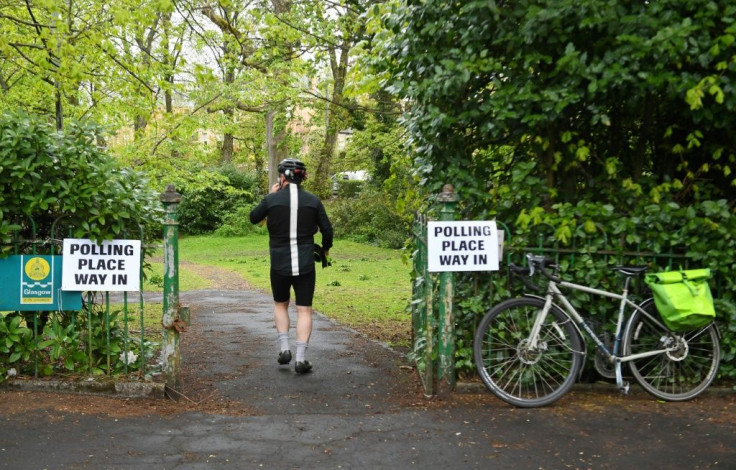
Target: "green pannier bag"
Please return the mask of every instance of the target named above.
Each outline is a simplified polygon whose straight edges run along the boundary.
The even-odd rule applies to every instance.
[[[696,270],[673,271],[649,274],[645,275],[645,281],[652,291],[655,304],[666,326],[674,332],[682,332],[703,327],[715,320],[715,312],[712,295],[708,283],[711,274],[709,269],[694,269]]]

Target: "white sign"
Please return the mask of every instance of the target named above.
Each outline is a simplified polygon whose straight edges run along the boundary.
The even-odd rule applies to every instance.
[[[499,237],[496,227],[495,221],[429,221],[428,226],[428,271],[433,272],[476,271],[492,271],[499,270]]]
[[[64,239],[63,245],[62,284],[62,290],[81,291],[140,291],[140,266],[141,240],[121,240],[105,241],[100,245],[88,239]]]

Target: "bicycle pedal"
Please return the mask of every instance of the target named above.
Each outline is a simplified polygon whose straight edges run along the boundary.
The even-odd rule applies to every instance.
[[[625,382],[623,382],[619,389],[622,394],[627,395],[629,394],[630,387],[630,383],[627,381]]]

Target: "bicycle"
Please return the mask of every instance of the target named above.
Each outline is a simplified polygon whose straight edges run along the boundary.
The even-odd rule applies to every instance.
[[[623,380],[622,366],[627,364],[632,375],[645,391],[665,401],[690,400],[705,390],[715,378],[720,360],[719,334],[715,322],[694,331],[678,333],[668,330],[659,318],[653,299],[649,298],[638,304],[629,299],[629,287],[632,279],[647,270],[647,266],[610,268],[626,277],[621,294],[565,281],[559,278],[560,267],[544,256],[527,254],[528,268],[509,264],[510,273],[520,278],[528,289],[541,290],[529,280],[539,271],[548,281],[545,297],[529,294],[501,302],[489,310],[480,323],[475,335],[474,354],[477,371],[489,390],[507,403],[520,407],[539,407],[551,404],[568,392],[581,373],[587,351],[584,334],[597,346],[596,368],[609,378],[615,378],[618,389],[626,395],[629,391],[629,383]],[[559,288],[564,288],[620,300],[612,346],[602,339],[572,305]],[[609,377],[606,371],[607,366],[613,368]],[[626,309],[633,310],[626,320]]]

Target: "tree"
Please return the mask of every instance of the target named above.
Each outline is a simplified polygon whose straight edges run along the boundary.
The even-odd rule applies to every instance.
[[[94,94],[101,77],[105,76],[106,71],[99,59],[99,51],[96,47],[101,38],[101,31],[105,29],[111,18],[111,8],[94,0],[70,2],[33,3],[28,0],[0,5],[0,28],[5,39],[0,46],[0,56],[4,59],[0,71],[4,103],[22,103],[25,108],[31,110],[40,109],[54,116],[57,129],[62,129],[65,115],[77,117],[84,115],[94,104]]]
[[[195,2],[179,2],[179,8],[191,14],[190,26],[197,36],[196,51],[201,54],[196,73],[197,87],[192,96],[196,99],[210,97],[205,110],[217,118],[209,122],[216,123],[223,132],[220,163],[228,163],[233,159],[236,139],[255,142],[250,135],[243,135],[242,131],[252,126],[254,115],[260,118],[265,141],[265,151],[268,155],[268,168],[273,169],[286,152],[284,148],[287,138],[282,118],[296,94],[293,84],[296,74],[291,70],[298,67],[294,52],[298,41],[294,33],[273,19],[273,15],[289,15],[290,1],[228,2]],[[266,167],[257,152],[253,152],[257,168]]]
[[[299,4],[302,20],[298,23],[290,23],[293,28],[304,33],[303,43],[315,56],[315,70],[320,71],[322,64],[327,64],[328,76],[324,82],[310,83],[310,88],[305,91],[319,100],[314,107],[325,113],[315,113],[319,120],[324,119],[325,132],[321,146],[316,155],[316,168],[313,172],[312,188],[317,193],[325,197],[330,191],[330,178],[338,132],[350,122],[350,113],[355,109],[345,96],[345,92],[350,69],[354,62],[351,54],[358,43],[366,38],[365,22],[363,16],[375,0],[342,0],[325,2],[306,2]]]
[[[177,16],[177,21],[173,21],[175,10],[174,2],[165,1],[159,2],[122,1],[115,4],[115,21],[105,33],[105,41],[100,45],[111,68],[111,79],[106,84],[107,91],[119,98],[116,104],[117,109],[111,112],[117,124],[132,126],[135,139],[141,144],[147,133],[149,122],[155,118],[163,103],[163,115],[173,122],[174,107],[173,98],[175,92],[180,91],[186,75],[186,60],[183,55],[190,33],[186,22],[187,16]],[[153,152],[160,144],[162,136],[153,135]],[[163,136],[168,137],[173,129],[169,129]]]
[[[534,160],[546,183],[547,203],[575,200],[584,192],[620,190],[622,183],[646,193],[653,185],[666,184],[678,188],[679,198],[725,197],[733,201],[736,194],[729,168],[736,162],[736,135],[725,130],[734,127],[734,113],[714,113],[710,107],[692,110],[686,100],[687,93],[718,68],[720,81],[729,92],[716,95],[725,111],[733,111],[736,101],[731,85],[736,67],[726,46],[731,47],[736,8],[729,3],[700,0],[649,2],[572,1],[470,2],[462,4],[411,0],[394,4],[394,10],[384,15],[386,28],[376,40],[385,53],[375,60],[380,69],[391,75],[386,83],[402,97],[414,103],[406,122],[423,160],[424,169],[473,188],[472,165],[489,165],[477,152],[504,146],[512,153],[500,169],[516,162]],[[433,177],[434,190],[441,183]]]

